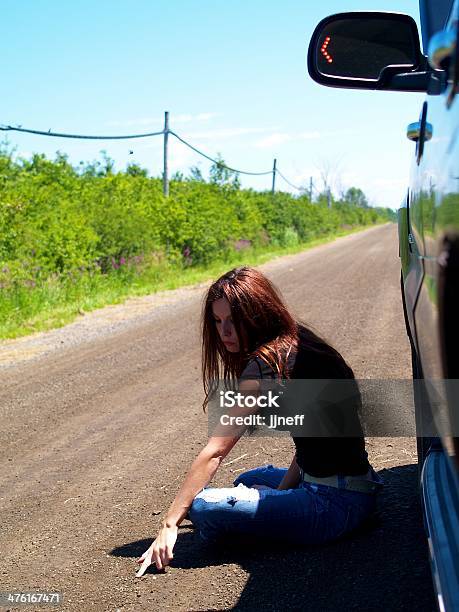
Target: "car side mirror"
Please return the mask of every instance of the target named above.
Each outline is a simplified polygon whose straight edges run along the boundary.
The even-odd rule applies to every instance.
[[[374,89],[392,89],[400,91],[426,91],[430,70],[420,48],[419,37],[416,23],[412,17],[403,14],[378,12],[337,13],[324,19],[316,26],[310,42],[308,52],[308,71],[313,80],[324,85],[345,88]]]

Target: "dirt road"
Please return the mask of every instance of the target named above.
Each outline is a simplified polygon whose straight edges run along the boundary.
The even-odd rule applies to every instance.
[[[206,440],[207,422],[201,406],[199,315],[205,285],[130,302],[123,306],[89,314],[69,327],[25,340],[0,344],[1,492],[0,591],[62,591],[64,610],[271,610],[433,610],[435,605],[416,482],[416,452],[413,438],[369,439],[367,445],[371,462],[387,483],[380,497],[378,516],[358,532],[334,544],[294,551],[276,550],[267,541],[265,550],[211,549],[200,543],[187,520],[181,525],[173,563],[164,574],[152,570],[137,580],[135,559],[149,546],[189,464]],[[367,230],[299,254],[280,258],[260,267],[278,286],[296,315],[309,322],[334,344],[354,369],[357,378],[410,378],[410,355],[401,311],[396,226],[391,224]],[[242,438],[212,481],[217,486],[229,486],[239,472],[265,463],[289,465],[294,447],[290,439]]]

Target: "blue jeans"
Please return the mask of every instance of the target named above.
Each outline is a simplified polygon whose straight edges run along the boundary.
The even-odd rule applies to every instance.
[[[270,464],[241,473],[234,481],[234,486],[227,488],[204,488],[196,495],[188,512],[188,517],[199,531],[200,538],[207,542],[218,541],[221,537],[233,534],[253,536],[283,543],[300,544],[317,544],[337,539],[358,526],[362,521],[376,509],[376,495],[348,490],[325,485],[302,482],[296,488],[284,490],[276,490],[288,468],[277,468]],[[268,485],[271,489],[259,489],[249,488],[255,484]],[[373,471],[373,478],[382,483],[382,479]],[[340,476],[340,485],[344,483],[344,478]]]

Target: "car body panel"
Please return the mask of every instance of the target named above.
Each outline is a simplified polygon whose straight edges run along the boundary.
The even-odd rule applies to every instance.
[[[420,287],[410,279],[410,268],[404,275],[404,289],[408,312],[413,308],[413,315],[408,317],[425,380],[438,381],[446,378],[442,357],[442,343],[439,316],[439,260],[442,256],[442,245],[446,233],[459,233],[459,94],[452,96],[453,83],[449,82],[442,94],[427,96],[427,120],[432,126],[433,138],[424,144],[423,153],[418,165],[414,151],[412,166],[410,197],[408,201],[408,215],[411,222],[411,232],[414,238],[413,256],[419,263],[411,262],[411,268],[417,270],[422,267],[424,272]],[[459,407],[448,406],[446,394],[438,394],[440,383],[426,386],[430,402],[437,414],[438,432],[455,470],[459,468],[459,455],[454,435],[459,429],[458,423]],[[459,4],[456,0],[445,29],[456,32]]]
[[[413,77],[419,77],[426,93],[417,123],[414,116],[408,135],[413,142],[413,155],[409,187],[398,213],[399,249],[401,264],[401,286],[405,323],[412,350],[414,384],[415,415],[424,521],[429,544],[433,577],[438,596],[439,608],[448,612],[459,609],[459,393],[452,393],[452,383],[459,383],[459,47],[458,32],[459,0],[420,0],[421,30],[425,56],[429,54],[431,66],[415,68],[411,74],[401,74],[386,87],[383,81],[371,86],[353,80],[353,73],[344,73],[347,83],[339,84],[340,76],[323,78],[318,71],[309,69],[310,74],[317,82],[334,87],[415,91]],[[316,46],[322,24],[318,24],[311,40]],[[309,47],[308,66],[315,56]],[[333,16],[322,21],[333,23]],[[364,31],[360,39],[366,40]]]

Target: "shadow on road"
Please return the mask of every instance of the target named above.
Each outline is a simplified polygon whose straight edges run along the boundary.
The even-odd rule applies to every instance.
[[[232,538],[228,543],[210,546],[202,543],[197,534],[190,531],[180,533],[174,551],[173,566],[185,570],[190,568],[220,566],[224,564],[237,564],[249,574],[249,578],[233,610],[252,610],[261,608],[272,610],[297,609],[330,610],[400,610],[435,611],[436,607],[428,556],[428,548],[423,526],[416,465],[407,465],[379,471],[386,484],[379,496],[377,513],[350,534],[336,542],[294,550],[265,543],[250,544]],[[152,543],[150,539],[118,548],[111,553],[117,556],[139,556]],[[216,573],[223,586],[227,580]],[[196,611],[204,612],[205,607],[192,607]],[[150,568],[149,573],[157,573],[156,568]],[[212,589],[218,591],[218,582]]]

